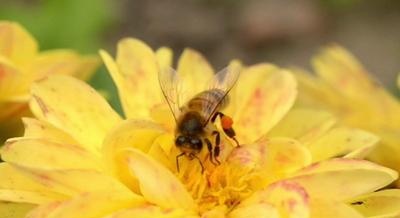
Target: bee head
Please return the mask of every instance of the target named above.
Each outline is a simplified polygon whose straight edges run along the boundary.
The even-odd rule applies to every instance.
[[[195,136],[187,136],[181,135],[176,138],[175,143],[177,146],[182,148],[183,147],[189,148],[195,150],[201,150],[202,146],[202,140],[199,138]]]

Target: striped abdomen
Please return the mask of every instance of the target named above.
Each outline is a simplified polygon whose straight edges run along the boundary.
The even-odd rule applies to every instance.
[[[228,104],[228,97],[224,91],[219,89],[211,89],[202,92],[193,97],[187,104],[188,110],[191,111],[196,111],[200,113],[202,117],[206,119],[206,120],[215,112],[221,109]]]

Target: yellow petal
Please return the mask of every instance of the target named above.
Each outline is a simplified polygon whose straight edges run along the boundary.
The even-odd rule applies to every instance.
[[[219,205],[201,214],[201,218],[226,218],[226,216],[228,209],[225,205]]]
[[[126,121],[122,122],[110,131],[108,135],[105,139],[103,143],[103,157],[107,167],[111,174],[118,178],[125,184],[135,191],[138,191],[138,184],[136,179],[132,178],[129,171],[130,171],[126,164],[119,161],[122,161],[116,157],[119,151],[129,148],[136,148],[141,150],[145,152],[149,151],[154,141],[157,137],[163,133],[163,130],[156,124],[149,121],[131,120]]]
[[[47,122],[31,118],[22,118],[24,125],[25,128],[24,137],[29,138],[39,138],[44,139],[55,142],[68,144],[72,144],[77,145],[78,143],[68,134],[62,130],[53,126]]]
[[[26,101],[29,89],[30,79],[30,75],[25,75],[15,66],[6,60],[2,59],[0,55],[0,101],[5,102],[3,101],[17,100],[25,98]]]
[[[117,87],[125,114],[129,118],[144,118],[149,117],[149,109],[152,105],[162,103],[162,94],[158,80],[158,70],[159,70],[156,57],[151,48],[141,41],[133,38],[126,38],[121,40],[118,44],[116,61],[115,62],[106,52],[102,51],[100,53]]]
[[[36,58],[28,70],[33,74],[35,74],[37,79],[42,78],[47,75],[56,74],[62,74],[74,76],[81,79],[85,80],[89,79],[94,72],[96,68],[99,64],[99,60],[94,56],[82,56],[75,52],[71,50],[64,50],[60,49],[58,50],[52,50],[40,53]]]
[[[173,55],[173,53],[171,49],[166,47],[160,47],[156,52],[156,56],[160,69],[163,69],[168,67],[172,67]]]
[[[102,142],[105,136],[111,128],[121,121],[120,117],[96,91],[86,84],[78,80],[71,77],[60,75],[53,75],[32,86],[32,93],[31,108],[36,116],[47,121],[56,127],[62,129],[76,139],[80,144],[85,145],[88,150],[96,153],[100,152]]]
[[[275,208],[279,211],[280,217],[301,218],[309,216],[309,197],[307,193],[304,188],[295,182],[282,181],[273,184],[267,187],[256,192],[242,202],[238,207],[251,205],[265,203],[269,204]]]
[[[364,92],[373,89],[373,85],[371,80],[366,72],[359,63],[354,56],[353,56],[347,51],[339,46],[333,45],[325,49],[318,55],[313,59],[313,65],[318,75],[331,85],[337,89],[337,91],[344,93],[346,95],[353,97],[358,98],[362,95],[367,94]]]
[[[137,149],[128,149],[125,154],[127,163],[135,177],[139,180],[141,193],[142,193],[146,200],[163,208],[182,208],[190,210],[195,210],[195,204],[192,198],[183,185],[169,170]]]
[[[84,217],[102,217],[115,211],[146,203],[140,198],[133,198],[132,196],[128,197],[125,195],[121,195],[110,192],[101,192],[97,193],[83,193],[75,197],[70,200],[62,202],[56,202],[41,206],[34,210],[29,213],[28,218],[61,218]]]
[[[114,178],[100,173],[94,170],[78,170],[72,169],[68,170],[48,170],[18,166],[16,166],[16,169],[35,183],[40,186],[46,187],[47,192],[54,192],[66,195],[71,196],[84,192],[98,192],[123,193],[128,196],[136,196],[135,194]]]
[[[235,123],[234,126],[237,131],[239,138],[243,140],[241,143],[251,142],[259,138],[270,130],[275,125],[279,122],[292,106],[294,102],[297,93],[295,80],[291,73],[285,70],[279,69],[269,65],[261,64],[249,68],[243,71],[236,85],[234,98],[236,98],[237,105],[236,103],[237,110],[234,116]]]
[[[0,153],[3,160],[8,162],[30,167],[35,167],[45,169],[95,169],[100,170],[101,166],[98,159],[91,153],[79,146],[71,144],[61,143],[57,143],[42,139],[18,138],[7,140]]]
[[[295,171],[308,165],[311,161],[311,157],[307,149],[293,139],[279,138],[273,138],[269,139],[263,139],[252,145],[244,146],[233,152],[233,155],[237,155],[241,161],[240,165],[246,165],[250,161],[256,161],[258,172],[260,173],[260,177],[255,180],[253,185],[260,187],[265,187],[265,185],[294,172]]]
[[[325,198],[334,201],[341,201],[352,198],[356,196],[374,191],[387,185],[394,181],[398,176],[397,172],[392,170],[364,160],[342,159],[334,159],[326,161],[319,162],[305,168],[297,173],[291,178],[288,180],[294,181],[302,185],[313,198]]]
[[[4,56],[8,58],[17,65],[23,65],[33,60],[33,57],[36,55],[38,48],[37,42],[35,40],[22,26],[17,23],[5,21],[1,21],[0,24],[0,55]]]
[[[269,204],[265,203],[257,203],[259,204],[254,204],[246,206],[240,207],[236,209],[229,213],[228,218],[280,218],[279,211],[275,208]]]
[[[340,202],[336,202],[329,199],[323,199],[312,199],[310,203],[311,203],[311,216],[309,217],[322,218],[365,218],[361,214],[354,209],[349,206],[345,204]]]
[[[0,163],[0,175],[2,175],[0,182],[0,200],[17,202],[21,202],[37,204],[41,204],[51,202],[51,201],[64,199],[67,197],[64,195],[55,193],[47,189],[47,187],[41,185],[33,181],[16,169],[7,163]]]
[[[0,201],[0,217],[3,218],[24,218],[27,213],[31,210],[36,207],[36,205],[30,204],[19,203],[5,202]]]
[[[134,217],[147,218],[176,218],[180,217],[189,218],[198,218],[199,216],[194,214],[193,212],[187,211],[184,210],[179,208],[175,209],[163,209],[159,207],[151,205],[144,205],[146,206],[136,207],[118,212],[104,218],[130,218]]]
[[[267,134],[270,137],[285,137],[297,139],[305,145],[309,144],[319,137],[327,132],[335,124],[336,120],[333,115],[325,111],[320,110],[300,108],[296,108],[289,111],[287,115]]]
[[[356,156],[361,158],[365,157],[368,153],[366,152],[374,146],[379,140],[379,138],[371,133],[358,129],[343,127],[339,127],[334,129],[333,129],[326,134],[322,136],[308,146],[313,158],[313,162],[316,162],[334,157],[349,155],[349,157],[354,157]],[[360,150],[364,151],[364,153],[359,153]]]
[[[183,81],[182,89],[185,93],[181,94],[184,94],[189,98],[190,98],[207,88],[207,82],[211,81],[212,76],[214,75],[214,71],[206,59],[198,52],[194,50],[190,49],[185,49],[179,59],[177,69],[178,74],[181,81]]]
[[[400,189],[388,189],[377,192],[371,193],[355,198],[350,201],[352,207],[362,214],[366,217],[384,216],[385,217],[396,217],[400,216]]]

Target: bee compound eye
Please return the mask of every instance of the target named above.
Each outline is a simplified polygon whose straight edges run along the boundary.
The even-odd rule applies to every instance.
[[[197,138],[194,138],[190,140],[190,144],[191,144],[197,149],[201,149],[202,144],[201,140]]]
[[[178,136],[176,139],[175,144],[179,146],[181,146],[186,142],[186,138],[183,136]]]

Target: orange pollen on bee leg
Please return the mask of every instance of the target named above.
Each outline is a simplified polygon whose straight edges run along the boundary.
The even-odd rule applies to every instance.
[[[233,122],[232,118],[227,116],[223,116],[221,119],[221,124],[223,129],[228,129],[232,128]]]

